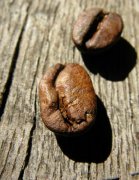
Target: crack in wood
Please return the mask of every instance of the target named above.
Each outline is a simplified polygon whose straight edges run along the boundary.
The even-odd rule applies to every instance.
[[[88,174],[87,178],[90,179],[90,171],[91,163],[89,163],[88,166]]]
[[[19,175],[19,178],[17,179],[22,180],[24,176],[24,172],[26,168],[28,165],[30,159],[32,147],[33,134],[35,129],[36,129],[36,116],[34,116],[33,121],[33,125],[31,129],[28,143],[28,147],[26,152],[26,156],[24,162],[23,169],[22,167],[21,171]],[[36,103],[37,95],[37,91],[35,97],[34,107],[35,115],[37,111],[37,104],[36,106],[37,101]]]
[[[133,172],[129,174],[132,176],[139,176],[139,172]]]
[[[118,177],[110,177],[112,178],[102,179],[105,180],[120,180],[120,178]]]
[[[5,108],[9,93],[10,93],[10,89],[12,84],[13,76],[15,71],[16,65],[18,59],[20,48],[20,46],[21,44],[24,31],[27,21],[28,17],[28,12],[27,14],[24,21],[23,26],[20,33],[17,43],[13,56],[11,65],[8,78],[7,82],[5,86],[5,92],[4,90],[2,101],[0,105],[0,118],[3,115]],[[27,13],[29,9],[29,5],[27,8]]]

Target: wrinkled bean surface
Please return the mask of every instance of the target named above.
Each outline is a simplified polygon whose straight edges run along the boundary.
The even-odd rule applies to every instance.
[[[56,133],[67,135],[77,134],[84,131],[94,122],[96,115],[96,97],[92,83],[90,77],[82,66],[72,63],[74,64],[61,65],[63,64],[57,64],[49,69],[46,73],[42,78],[40,82],[39,89],[40,104],[41,114],[42,119],[46,126],[51,130]]]

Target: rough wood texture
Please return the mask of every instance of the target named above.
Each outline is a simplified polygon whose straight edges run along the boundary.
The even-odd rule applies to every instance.
[[[105,179],[135,180],[139,179],[139,78],[139,66],[137,53],[139,53],[139,0],[133,0],[129,1],[121,0],[93,0],[68,0],[39,0],[1,0],[0,3],[0,98],[0,158],[0,180],[18,179],[31,180],[51,180],[57,179],[78,180],[93,179],[100,180]],[[40,118],[38,99],[38,83],[43,73],[52,65],[59,62],[64,63],[75,62],[84,66],[90,74],[98,97],[98,115],[96,124],[85,136],[81,137],[65,139],[61,137],[57,137],[45,127]],[[123,18],[125,26],[121,41],[112,49],[101,56],[95,57],[82,56],[74,46],[71,37],[72,26],[79,13],[84,9],[94,6],[100,7],[120,13]]]

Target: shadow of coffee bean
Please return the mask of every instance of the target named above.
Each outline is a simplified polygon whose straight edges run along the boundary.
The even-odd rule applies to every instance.
[[[57,142],[64,154],[68,156],[71,159],[75,161],[82,162],[90,162],[99,163],[103,162],[107,159],[110,154],[112,146],[112,131],[108,116],[105,108],[103,104],[99,98],[97,98],[97,102],[98,102],[97,106],[98,108],[96,121],[94,125],[85,133],[83,135],[72,137],[67,137],[56,135]]]
[[[121,81],[125,79],[136,64],[136,61],[137,55],[135,50],[125,39],[121,38],[115,45],[104,52],[103,52],[99,54],[82,54],[82,57],[84,62],[86,66],[92,73],[96,74],[98,73],[103,77],[108,80],[115,81]]]

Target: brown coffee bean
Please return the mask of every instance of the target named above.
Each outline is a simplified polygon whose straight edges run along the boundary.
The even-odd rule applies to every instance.
[[[101,9],[97,8],[94,8],[87,10],[80,14],[73,28],[72,37],[74,42],[78,49],[84,52],[97,52],[101,50],[105,50],[108,47],[114,44],[119,38],[122,32],[123,28],[123,22],[121,16],[116,13],[106,12]]]
[[[39,92],[40,104],[41,116],[44,123],[49,129],[56,133],[67,135],[73,135],[87,130],[91,125],[94,121],[96,116],[96,105],[97,107],[96,97],[92,83],[90,77],[82,66],[72,63],[74,64],[61,65],[63,64],[57,64],[48,70],[41,80],[39,86]]]

